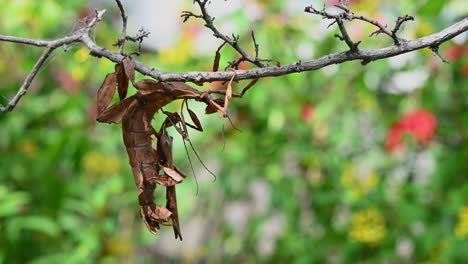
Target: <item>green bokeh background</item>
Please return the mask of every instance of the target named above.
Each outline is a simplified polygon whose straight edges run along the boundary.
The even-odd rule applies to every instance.
[[[136,190],[118,125],[99,124],[94,121],[95,95],[104,75],[113,70],[113,63],[93,57],[79,44],[56,50],[36,78],[30,90],[13,112],[0,116],[0,263],[154,263],[181,262],[220,263],[464,263],[468,260],[468,62],[466,37],[441,45],[440,52],[451,64],[444,64],[428,50],[416,51],[408,60],[386,59],[362,66],[357,62],[350,62],[310,72],[263,79],[241,100],[233,100],[228,111],[236,129],[216,115],[203,116],[204,106],[194,102],[190,105],[198,114],[205,128],[203,133],[191,131],[191,138],[202,160],[217,176],[215,182],[191,152],[192,162],[199,182],[196,186],[181,140],[174,132],[176,164],[191,176],[177,188],[183,242],[175,241],[170,227],[163,227],[158,236],[152,236],[139,218]],[[326,30],[327,23],[302,11],[307,1],[243,1],[241,7],[218,19],[216,23],[231,23],[246,50],[253,52],[249,31],[255,29],[261,56],[285,64],[319,57],[346,49],[346,45],[335,38],[336,26]],[[92,13],[85,1],[66,1],[0,0],[0,34],[46,39],[58,38],[78,28],[83,18]],[[408,13],[417,19],[404,25],[401,36],[412,39],[438,31],[466,16],[468,11],[463,0],[441,1],[362,1],[351,1],[352,10],[374,18],[384,19],[391,27],[396,16]],[[182,28],[175,46],[155,51],[146,50],[138,59],[160,70],[177,72],[210,69],[215,52],[197,52],[194,47],[203,30],[201,21],[189,20]],[[0,102],[5,103],[15,93],[41,53],[42,49],[0,42]],[[405,148],[395,153],[385,152],[384,145],[388,130],[403,114],[421,108],[431,112],[437,117],[436,135],[430,144],[421,146],[410,137],[404,137]],[[112,45],[120,35],[119,14],[112,1],[97,6],[108,9],[104,21],[97,26],[94,36],[98,45],[115,50]],[[354,37],[364,39],[360,47],[366,49],[384,47],[393,43],[384,36],[366,38],[374,29],[358,21],[349,25]],[[426,77],[413,91],[395,94],[387,92],[398,75],[415,72]],[[244,6],[254,4],[261,10],[257,19],[251,22]],[[236,54],[227,47],[223,49],[221,66],[236,58]],[[184,1],[179,10],[192,9],[192,1]],[[181,104],[176,102],[166,110],[178,110]],[[163,189],[157,191],[159,203],[163,203]],[[355,234],[375,234],[360,240]],[[158,127],[162,117],[158,116],[153,124]],[[221,84],[209,84],[205,88],[216,88]],[[247,82],[234,86],[239,90]],[[231,1],[223,2],[228,10]],[[126,45],[129,52],[136,46]]]

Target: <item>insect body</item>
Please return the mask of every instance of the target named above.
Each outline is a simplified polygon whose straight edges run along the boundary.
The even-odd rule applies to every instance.
[[[138,198],[140,206],[140,215],[150,232],[156,234],[161,224],[171,220],[176,238],[182,239],[180,231],[177,208],[175,185],[183,181],[183,176],[173,163],[172,156],[172,138],[167,132],[166,128],[175,124],[169,115],[158,133],[150,124],[154,116],[161,108],[177,99],[192,99],[206,103],[208,108],[224,111],[208,94],[197,90],[183,83],[178,82],[164,83],[151,80],[145,80],[134,82],[134,76],[128,74],[129,70],[127,61],[126,76],[126,81],[131,80],[138,92],[127,98],[107,108],[115,92],[117,86],[125,82],[120,71],[126,65],[116,67],[116,72],[107,75],[98,92],[98,112],[97,121],[105,123],[122,123],[123,138],[138,191]],[[165,186],[167,203],[166,207],[154,203],[154,193],[157,185]],[[153,149],[152,134],[158,139],[157,148]],[[126,94],[126,86],[123,93],[119,86],[119,94]],[[179,119],[174,122],[183,122],[185,128],[185,121]],[[190,112],[192,119],[194,114]]]

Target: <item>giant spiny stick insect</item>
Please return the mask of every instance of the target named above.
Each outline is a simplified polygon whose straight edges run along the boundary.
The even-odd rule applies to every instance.
[[[98,92],[98,99],[97,106],[98,110],[97,121],[105,123],[122,123],[123,138],[138,191],[138,198],[140,206],[140,215],[150,232],[156,234],[160,224],[166,223],[171,219],[176,238],[182,239],[178,219],[175,185],[183,181],[183,175],[178,168],[174,166],[172,159],[172,138],[167,131],[168,127],[173,126],[188,141],[187,125],[202,131],[200,122],[194,113],[188,109],[187,100],[192,99],[207,104],[206,113],[218,112],[222,116],[226,116],[226,105],[231,96],[241,96],[233,93],[229,87],[229,92],[199,91],[182,82],[159,82],[147,79],[135,82],[135,75],[132,62],[130,57],[126,57],[121,63],[117,64],[114,72],[106,76]],[[156,131],[151,125],[154,115],[166,105],[178,99],[183,99],[194,125],[187,124],[184,118],[176,113],[164,112],[167,116],[161,127],[160,131]],[[166,207],[154,203],[154,193],[157,185],[165,186],[167,203]],[[137,93],[127,98],[126,97],[129,79],[137,90]],[[121,100],[108,108],[117,88]],[[211,98],[211,93],[220,93],[226,95],[225,101]],[[152,144],[152,134],[158,139],[156,150]]]

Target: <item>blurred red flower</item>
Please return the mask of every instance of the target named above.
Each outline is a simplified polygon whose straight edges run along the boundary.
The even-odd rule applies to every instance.
[[[462,45],[452,44],[445,49],[445,56],[448,61],[456,61],[468,55],[468,46],[464,45]]]
[[[434,136],[437,123],[436,117],[430,112],[422,109],[419,109],[414,111],[407,113],[394,123],[388,132],[387,137],[385,144],[385,150],[389,152],[393,152],[403,146],[403,136],[405,133],[413,137],[419,144],[424,145],[428,144]]]
[[[313,117],[315,109],[315,108],[312,104],[308,103],[306,103],[301,106],[301,111],[300,116],[302,120],[302,121],[307,122],[311,121]]]

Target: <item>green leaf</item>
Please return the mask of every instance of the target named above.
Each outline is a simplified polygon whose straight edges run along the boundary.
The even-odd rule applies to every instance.
[[[30,216],[18,217],[13,219],[9,221],[9,225],[7,227],[8,238],[9,237],[15,240],[21,237],[21,231],[26,231],[26,232],[30,231],[43,233],[51,237],[56,237],[61,233],[56,222],[48,217],[44,216]]]
[[[419,14],[425,15],[429,15],[433,16],[435,15],[439,15],[439,14],[446,3],[445,1],[428,1],[422,5],[420,11],[419,9]]]
[[[30,198],[29,194],[22,192],[11,192],[9,193],[5,187],[1,186],[0,187],[0,218],[5,217],[7,217],[15,215],[23,209],[25,205],[29,202]]]

